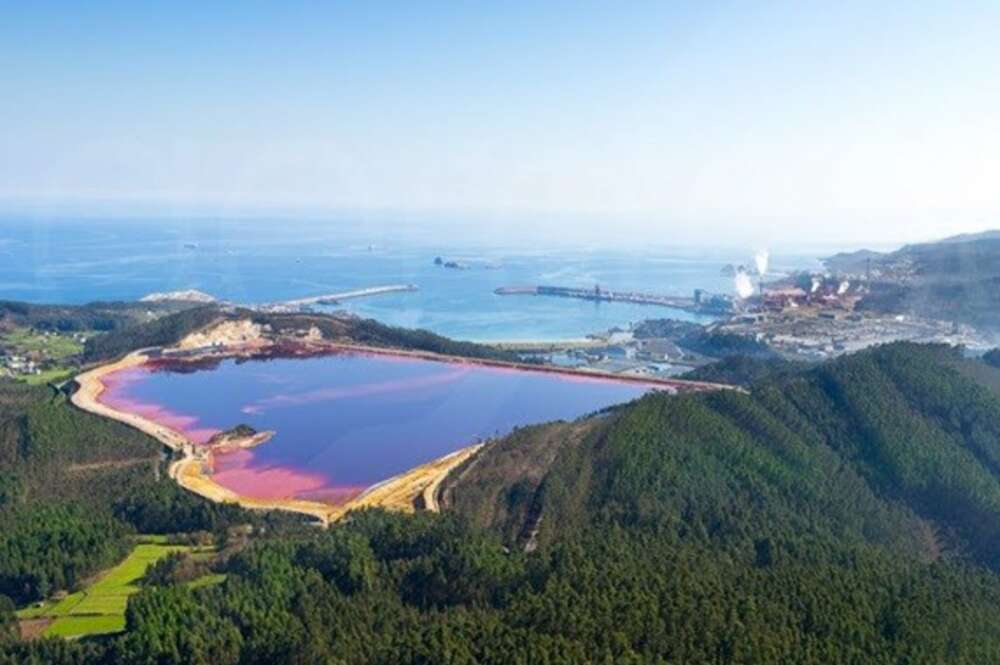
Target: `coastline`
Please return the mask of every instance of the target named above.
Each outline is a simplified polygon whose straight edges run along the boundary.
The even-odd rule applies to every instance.
[[[146,349],[130,353],[118,361],[86,371],[76,377],[78,388],[71,398],[72,404],[85,411],[121,422],[156,439],[181,456],[170,464],[168,475],[183,488],[211,501],[222,503],[231,502],[248,509],[263,510],[282,510],[310,516],[326,526],[356,508],[375,507],[414,512],[416,499],[434,494],[449,472],[479,449],[480,445],[465,447],[371,486],[349,501],[337,505],[301,499],[261,499],[241,495],[213,480],[210,472],[212,449],[197,444],[178,431],[136,414],[118,410],[103,403],[99,398],[106,388],[102,378],[111,373],[141,365],[150,360]],[[424,499],[424,509],[437,511],[437,504],[432,495],[430,500]]]

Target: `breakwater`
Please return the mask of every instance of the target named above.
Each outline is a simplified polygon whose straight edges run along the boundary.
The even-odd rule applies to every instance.
[[[662,295],[630,291],[619,291],[603,289],[598,286],[593,288],[584,288],[538,285],[540,286],[515,286],[498,288],[494,292],[498,295],[529,295],[574,298],[602,302],[624,302],[634,304],[661,306],[693,312],[700,312],[701,308],[694,298],[689,297]]]

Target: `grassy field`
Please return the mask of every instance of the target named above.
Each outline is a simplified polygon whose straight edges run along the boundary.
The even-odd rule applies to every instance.
[[[33,385],[41,385],[52,382],[58,382],[69,378],[73,374],[75,370],[71,368],[54,368],[56,369],[44,370],[39,374],[23,376],[26,383]]]
[[[67,335],[53,334],[46,335],[26,328],[15,328],[0,335],[0,344],[19,354],[34,352],[42,352],[48,358],[55,360],[82,353],[83,345]]]
[[[217,573],[203,576],[199,578],[186,583],[187,588],[195,589],[212,586],[223,583],[227,577],[225,574]]]
[[[30,356],[47,368],[39,374],[23,374],[15,375],[32,384],[41,384],[66,379],[73,371],[72,358],[82,353],[83,345],[71,336],[53,333],[48,335],[26,328],[14,328],[0,333],[0,348],[10,355],[21,356]],[[35,354],[41,354],[41,359],[37,358]]]
[[[50,618],[52,622],[44,631],[45,636],[74,637],[119,632],[125,628],[125,611],[129,597],[140,590],[139,582],[151,565],[171,552],[186,551],[202,551],[189,546],[169,545],[157,538],[158,542],[147,540],[136,546],[125,560],[99,577],[96,581],[86,588],[57,601],[52,601],[18,611],[18,619]],[[192,583],[198,586],[206,586],[221,582],[224,576],[208,576]]]

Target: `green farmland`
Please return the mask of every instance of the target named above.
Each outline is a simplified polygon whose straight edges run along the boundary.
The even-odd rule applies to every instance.
[[[13,366],[8,368],[11,375],[36,385],[64,380],[72,374],[84,349],[83,343],[70,335],[48,332],[42,332],[26,328],[18,327],[0,331],[0,356],[20,356],[30,358],[41,370],[39,374],[28,373]],[[4,375],[4,359],[0,357],[0,375]]]
[[[171,552],[186,551],[201,551],[189,546],[171,545],[160,542],[144,541],[135,548],[124,561],[102,575],[88,587],[57,601],[51,601],[22,610],[18,614],[19,619],[53,619],[44,632],[44,636],[74,637],[119,632],[125,628],[125,611],[129,597],[140,590],[139,582],[151,565]]]
[[[45,370],[36,375],[28,375],[23,378],[29,385],[43,385],[52,382],[57,382],[65,380],[73,376],[74,370],[70,368],[54,368],[56,369]]]
[[[34,352],[39,352],[49,359],[60,360],[69,356],[77,355],[83,352],[83,344],[77,341],[70,336],[56,333],[45,333],[23,328],[15,328],[0,334],[0,343],[15,353],[24,354]]]

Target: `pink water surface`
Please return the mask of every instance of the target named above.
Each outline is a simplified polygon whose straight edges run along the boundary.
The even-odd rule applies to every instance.
[[[215,434],[244,422],[258,431],[275,431],[274,437],[256,448],[215,454],[213,480],[239,494],[259,498],[308,498],[341,504],[376,483],[477,441],[509,432],[514,427],[557,419],[572,419],[610,405],[634,399],[653,387],[649,384],[610,380],[603,378],[429,360],[381,354],[341,353],[322,357],[221,362],[217,367],[195,371],[173,371],[169,365],[144,366],[122,370],[106,377],[101,401],[116,409],[137,414],[178,431],[194,442],[205,443]]]

